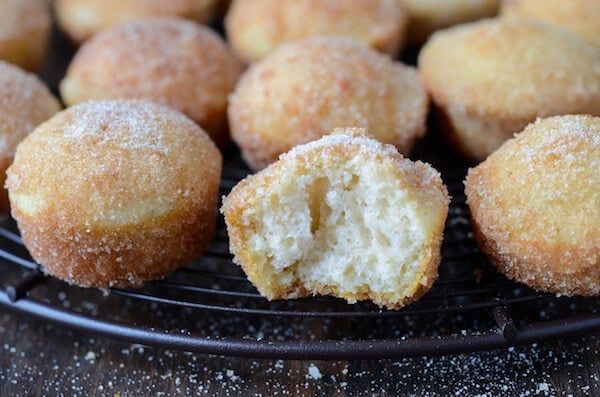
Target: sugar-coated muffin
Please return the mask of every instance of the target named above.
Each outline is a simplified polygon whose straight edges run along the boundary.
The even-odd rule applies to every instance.
[[[366,127],[372,136],[386,143],[393,143],[404,155],[410,151],[416,139],[425,134],[425,122],[428,105],[428,97],[415,69],[394,61],[387,55],[361,46],[346,38],[314,37],[281,46],[263,60],[252,65],[242,76],[230,98],[228,114],[232,137],[241,149],[243,157],[253,170],[260,169],[277,160],[278,156],[295,146],[316,139],[339,127]]]
[[[541,119],[529,125],[514,138],[506,142],[483,162],[469,171],[466,180],[467,202],[471,211],[475,234],[482,248],[501,272],[511,278],[537,289],[565,295],[600,295],[600,117],[569,115]]]
[[[0,0],[0,59],[17,65],[29,71],[38,71],[45,61],[48,49],[51,25],[50,12],[35,0]]]
[[[101,31],[123,23],[146,18],[157,17],[179,17],[193,20],[200,23],[208,22],[211,18],[219,0],[91,0],[54,0],[54,6],[55,14],[60,27],[73,41],[80,44],[95,34]]]
[[[560,28],[534,21],[495,19],[462,25],[435,33],[422,50],[419,57],[419,68],[423,82],[437,107],[445,131],[463,153],[472,160],[480,161],[496,149],[507,139],[538,117],[582,113],[600,115],[600,51],[578,37]]]
[[[429,37],[433,32],[459,24],[495,16],[498,12],[499,0],[400,0],[406,9],[409,16],[408,28],[406,36],[407,45],[418,46],[426,42]]]
[[[91,101],[68,108],[39,126],[18,145],[14,161],[6,173],[12,215],[16,220],[26,248],[47,273],[77,285],[89,287],[117,287],[138,285],[144,281],[160,278],[202,254],[211,241],[214,232],[222,160],[220,152],[205,132],[184,115],[167,107],[150,102],[133,100]]]
[[[0,61],[0,188],[0,216],[8,213],[9,205],[7,192],[4,188],[6,176],[6,170],[12,162],[15,150],[19,142],[39,124],[47,120],[60,110],[60,105],[57,99],[53,96],[45,85],[34,75],[4,61]]]
[[[367,300],[388,308],[399,308],[417,299],[428,291],[437,276],[443,230],[449,203],[447,191],[438,172],[428,165],[403,158],[394,146],[382,143],[361,134],[364,130],[348,128],[339,130],[318,140],[296,147],[265,169],[241,181],[224,200],[222,210],[225,217],[234,262],[240,265],[261,294],[270,299],[287,299],[322,294],[340,297],[352,302]]]
[[[227,118],[226,114],[228,94],[232,91],[241,72],[241,66],[222,39],[208,28],[186,20],[174,18],[155,18],[124,24],[103,32],[84,44],[75,55],[60,86],[61,96],[66,104],[71,105],[91,99],[108,99],[127,98],[151,100],[177,109],[198,123],[218,145],[224,145],[228,140]]]
[[[236,51],[246,62],[252,62],[263,58],[283,43],[317,35],[349,37],[361,44],[393,55],[397,54],[403,42],[407,19],[407,15],[399,0],[234,0],[225,19],[225,25],[228,38]]]
[[[522,18],[538,20],[559,26],[568,30],[600,48],[600,0],[571,0],[567,1],[559,0],[502,0],[500,12],[502,17],[513,18]]]

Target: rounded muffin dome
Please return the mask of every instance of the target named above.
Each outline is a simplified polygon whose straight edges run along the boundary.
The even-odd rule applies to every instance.
[[[7,185],[12,210],[24,242],[33,257],[50,274],[77,285],[101,287],[136,285],[144,281],[162,277],[201,254],[211,241],[215,225],[217,199],[222,159],[220,153],[206,133],[192,121],[180,113],[161,105],[143,101],[91,101],[66,109],[38,127],[19,145],[13,163],[7,172]]]
[[[415,141],[425,133],[425,122],[428,105],[428,97],[415,69],[393,61],[389,56],[361,46],[348,39],[338,38],[315,37],[283,45],[266,58],[250,67],[242,76],[230,98],[228,114],[232,138],[242,150],[242,156],[253,169],[260,169],[277,160],[278,156],[296,146],[319,138],[336,128],[359,127],[367,129],[370,135],[384,142],[393,144],[404,154],[410,152]]]

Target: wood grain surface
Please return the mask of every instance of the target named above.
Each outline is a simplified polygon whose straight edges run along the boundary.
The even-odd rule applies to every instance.
[[[38,321],[16,313],[0,313],[0,396],[162,396],[189,395],[226,396],[364,396],[600,396],[600,332],[583,337],[469,354],[389,360],[318,361],[258,360],[213,356],[134,345],[76,334],[67,329]]]

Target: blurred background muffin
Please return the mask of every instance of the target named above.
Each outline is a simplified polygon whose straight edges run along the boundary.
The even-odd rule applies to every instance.
[[[0,0],[0,59],[17,65],[29,71],[38,71],[42,66],[46,58],[51,27],[51,18],[49,10],[40,4],[39,0]]]
[[[201,23],[209,22],[214,13],[218,0],[90,0],[55,0],[54,7],[57,20],[63,31],[76,43],[81,43],[93,35],[103,30],[122,23],[143,18],[169,16],[186,18]]]
[[[60,86],[61,98],[68,106],[91,99],[146,99],[172,107],[182,112],[203,127],[218,145],[224,145],[228,140],[226,111],[228,94],[233,90],[241,70],[241,66],[221,37],[208,28],[187,20],[175,18],[152,18],[124,24],[107,30],[95,36],[83,45],[76,54]]]
[[[533,19],[549,23],[566,29],[595,45],[600,48],[600,0],[571,0],[567,1],[561,0],[504,0],[501,5],[501,15],[504,17]]]
[[[393,55],[397,54],[403,42],[407,19],[407,15],[399,0],[234,0],[225,19],[225,24],[227,36],[236,52],[248,63],[261,59],[272,51],[280,44],[310,36],[341,36],[348,37],[359,43]]]

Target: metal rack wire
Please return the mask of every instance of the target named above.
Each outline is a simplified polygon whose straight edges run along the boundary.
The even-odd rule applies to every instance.
[[[600,330],[600,300],[595,298],[563,298],[535,291],[506,279],[491,268],[474,241],[462,190],[463,169],[445,174],[453,199],[447,223],[440,276],[431,291],[416,303],[398,311],[386,311],[368,303],[349,304],[337,299],[321,297],[288,301],[270,302],[261,297],[231,261],[225,229],[221,218],[215,242],[203,257],[176,272],[167,279],[149,283],[138,289],[113,289],[107,294],[74,287],[42,274],[23,246],[13,221],[7,218],[0,227],[0,278],[3,288],[0,292],[0,305],[40,318],[90,333],[136,343],[207,353],[263,358],[325,359],[386,358],[466,352],[545,340],[550,338]],[[226,167],[222,183],[223,194],[248,172],[243,169]]]

